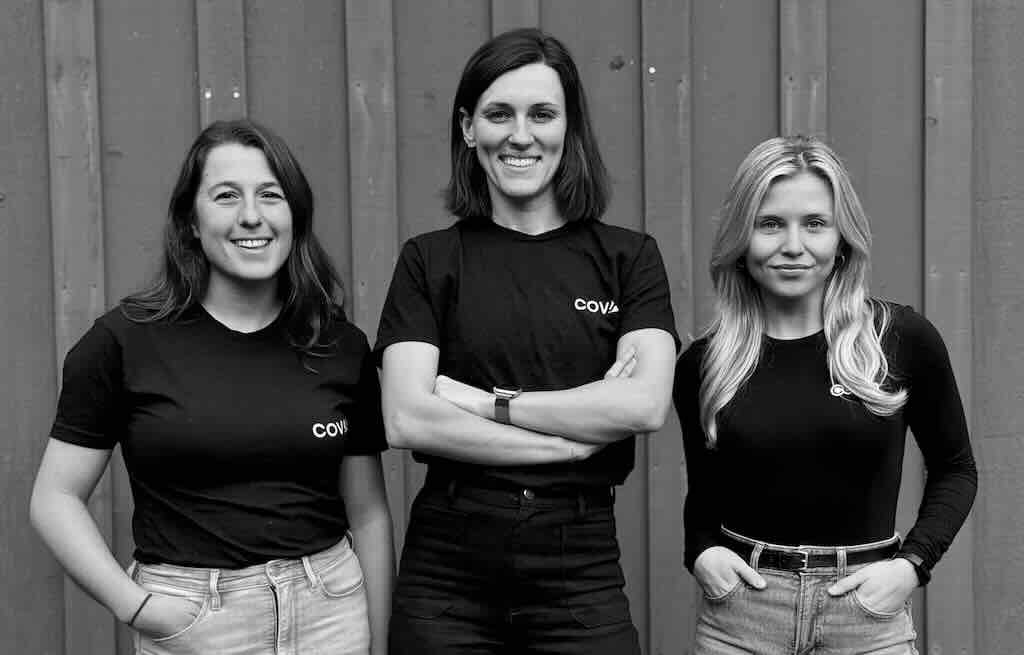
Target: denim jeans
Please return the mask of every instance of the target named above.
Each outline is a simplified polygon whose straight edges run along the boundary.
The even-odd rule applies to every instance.
[[[389,641],[393,655],[536,654],[585,655],[639,655],[638,635],[631,621],[619,559],[612,495],[608,489],[582,494],[548,497],[528,489],[513,491],[458,487],[446,489],[428,484],[414,501],[395,594]]]
[[[136,632],[134,652],[138,655],[202,654],[233,655],[279,655],[364,654],[369,652],[370,637],[362,570],[347,538],[323,551],[295,560],[277,560],[241,569],[205,569],[161,564],[151,565],[135,563],[130,568],[133,579],[147,591],[183,597],[196,604],[199,612],[193,622],[175,634],[156,639]]]
[[[755,566],[767,583],[763,590],[754,589],[741,580],[730,590],[714,599],[704,595],[697,622],[694,655],[917,655],[915,644],[916,636],[909,601],[895,611],[880,611],[863,604],[855,589],[840,597],[831,597],[826,590],[839,579],[869,565],[813,568],[798,572],[780,571]],[[847,549],[865,548],[885,543],[880,542]]]

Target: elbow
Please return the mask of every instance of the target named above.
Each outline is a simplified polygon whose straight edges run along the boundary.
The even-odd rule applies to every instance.
[[[415,449],[415,436],[418,432],[415,417],[407,410],[396,408],[385,414],[384,418],[386,439],[389,447],[396,449]]]
[[[659,431],[666,422],[670,403],[664,401],[651,395],[647,395],[637,404],[633,419],[633,430],[637,433],[647,433]]]

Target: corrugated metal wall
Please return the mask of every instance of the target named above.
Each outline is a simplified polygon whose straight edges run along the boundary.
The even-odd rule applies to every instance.
[[[647,231],[657,237],[669,269],[680,333],[694,333],[711,315],[707,269],[714,214],[736,165],[753,144],[776,133],[802,131],[826,135],[845,157],[874,224],[876,294],[923,308],[946,337],[968,407],[982,476],[977,510],[916,606],[925,653],[1012,654],[1024,629],[1024,391],[1024,262],[1014,246],[1024,241],[1024,18],[1015,0],[519,0],[304,0],[6,0],[0,7],[0,334],[0,411],[7,433],[0,443],[0,586],[0,652],[65,654],[128,653],[128,633],[68,582],[28,526],[26,501],[53,413],[63,355],[99,312],[139,286],[154,270],[164,209],[177,165],[200,126],[213,118],[244,113],[276,128],[294,148],[316,190],[318,230],[346,279],[348,312],[372,337],[399,243],[412,235],[447,224],[438,193],[447,178],[447,121],[458,74],[471,51],[491,34],[519,25],[539,25],[566,40],[581,68],[616,191],[607,221]],[[685,483],[678,426],[675,419],[638,449],[636,470],[617,498],[631,608],[649,654],[678,653],[689,643],[698,593],[681,566],[681,499]],[[130,557],[130,499],[123,467],[116,465],[91,503],[120,560]],[[399,542],[423,471],[402,454],[387,454],[386,473]],[[909,527],[923,483],[921,460],[911,445],[900,512],[900,529]]]

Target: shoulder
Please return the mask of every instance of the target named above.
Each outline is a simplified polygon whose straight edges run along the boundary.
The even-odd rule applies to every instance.
[[[708,344],[708,337],[701,337],[691,342],[689,346],[684,350],[677,360],[676,369],[677,376],[683,375],[699,377],[701,364]]]
[[[917,345],[941,344],[942,340],[937,329],[926,317],[909,305],[901,304],[886,300],[872,298],[875,308],[875,318],[876,322],[882,319],[883,315],[887,315],[888,321],[883,339],[892,341],[894,346],[901,347],[913,347]]]
[[[468,223],[468,219],[461,219],[447,227],[422,233],[412,237],[407,240],[405,246],[428,252],[438,249],[442,249],[456,243],[460,240],[462,232],[469,227]]]
[[[626,250],[637,251],[647,247],[656,247],[654,238],[643,232],[610,224],[597,220],[590,219],[585,221],[583,227],[591,232],[597,237],[606,243],[614,245]]]
[[[346,352],[369,353],[369,341],[364,331],[342,315],[339,315],[331,324],[325,341],[335,344],[339,351]]]

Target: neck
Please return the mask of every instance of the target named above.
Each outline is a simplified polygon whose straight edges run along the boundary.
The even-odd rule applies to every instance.
[[[820,299],[799,299],[789,302],[782,300],[765,298],[764,307],[765,333],[770,337],[778,339],[793,339],[805,337],[820,331],[823,327],[823,318]]]
[[[229,328],[239,332],[254,332],[267,326],[276,318],[281,309],[281,302],[278,297],[276,280],[264,281],[250,286],[234,283],[228,284],[218,278],[212,277],[202,302],[203,306],[211,316]]]
[[[560,227],[566,223],[566,219],[559,213],[551,196],[549,195],[520,202],[512,202],[505,198],[496,198],[492,195],[491,199],[492,207],[492,220],[500,226],[530,235],[537,235]]]

